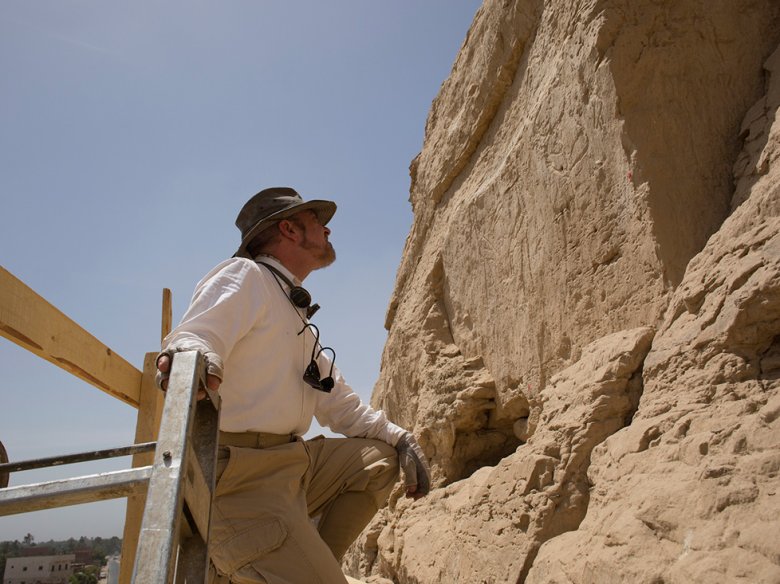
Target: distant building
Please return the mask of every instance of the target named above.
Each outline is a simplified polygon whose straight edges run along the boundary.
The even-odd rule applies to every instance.
[[[74,568],[75,554],[70,554],[57,555],[14,557],[7,557],[2,584],[67,584],[69,577],[74,574]]]
[[[74,563],[79,564],[83,566],[91,565],[95,565],[96,563],[93,559],[93,550],[90,548],[84,548],[82,549],[77,549],[72,552],[75,556]]]
[[[37,544],[33,544],[32,546],[28,547],[24,547],[17,552],[23,557],[34,556],[47,556],[56,555],[55,550],[50,547]]]

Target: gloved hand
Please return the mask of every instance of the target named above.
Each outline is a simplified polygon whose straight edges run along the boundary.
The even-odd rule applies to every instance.
[[[168,380],[170,373],[172,360],[175,353],[185,351],[190,349],[170,347],[158,354],[156,361],[157,370],[156,381],[157,386],[164,391],[167,389]],[[223,379],[223,367],[221,358],[216,352],[209,351],[204,354],[207,375],[206,382],[208,388],[214,391],[217,391]],[[198,399],[205,397],[205,391],[199,390],[198,395]]]
[[[403,471],[406,488],[406,496],[410,498],[418,499],[428,494],[430,490],[430,469],[426,458],[421,448],[412,434],[407,432],[399,441],[396,445],[396,449],[398,453],[400,465]]]

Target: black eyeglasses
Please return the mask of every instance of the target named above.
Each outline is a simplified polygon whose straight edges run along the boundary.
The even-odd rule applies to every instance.
[[[311,359],[303,374],[303,379],[308,385],[317,390],[330,393],[335,384],[333,377],[333,371],[336,355],[334,350],[330,347],[323,347],[316,351],[319,344],[319,330],[313,323],[308,323],[299,331],[298,335],[303,334],[306,329],[310,327],[315,331],[315,340],[313,346]],[[321,378],[321,374],[316,359],[322,352],[327,350],[331,352],[333,356],[331,363],[330,371],[327,377]]]

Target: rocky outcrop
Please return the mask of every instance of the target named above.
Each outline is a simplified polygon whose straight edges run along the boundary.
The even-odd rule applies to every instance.
[[[412,164],[411,200],[415,215],[387,318],[389,334],[373,404],[416,433],[433,464],[435,491],[415,504],[393,498],[349,554],[345,565],[354,573],[404,582],[770,582],[779,581],[777,472],[780,468],[780,295],[780,123],[774,123],[780,96],[780,5],[771,0],[712,2],[691,0],[485,1],[428,116],[424,148]]]
[[[780,141],[780,122],[774,122],[780,99],[780,49],[766,63],[773,75],[767,93],[745,119],[746,146],[736,166],[738,208],[690,263],[683,282],[673,296],[667,315],[645,362],[645,388],[635,422],[609,438],[596,450],[589,473],[593,495],[586,519],[578,530],[546,543],[527,582],[774,582],[780,581],[780,499],[777,491],[780,468],[780,207],[780,164],[776,163]]]
[[[585,348],[579,361],[551,379],[540,395],[541,416],[526,445],[492,467],[483,467],[470,477],[434,491],[426,501],[413,504],[399,500],[377,542],[382,551],[379,561],[379,572],[397,575],[405,574],[403,579],[414,582],[448,582],[513,581],[526,573],[541,542],[577,527],[582,520],[589,496],[589,486],[586,471],[592,448],[626,424],[635,411],[641,391],[639,368],[649,348],[654,333],[649,327],[609,335]],[[495,558],[506,558],[500,564]]]

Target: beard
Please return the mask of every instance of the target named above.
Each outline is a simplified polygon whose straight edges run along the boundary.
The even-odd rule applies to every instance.
[[[305,232],[304,233],[304,238],[301,244],[302,248],[310,252],[319,261],[318,266],[314,269],[320,269],[328,266],[335,262],[336,258],[336,253],[331,243],[327,241],[323,245],[314,243],[309,240]]]

